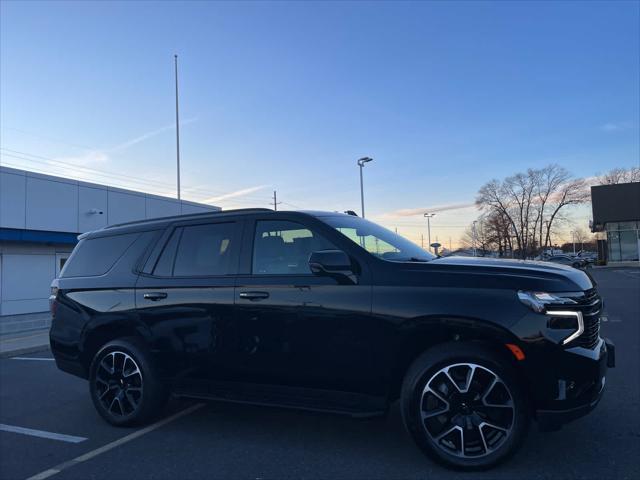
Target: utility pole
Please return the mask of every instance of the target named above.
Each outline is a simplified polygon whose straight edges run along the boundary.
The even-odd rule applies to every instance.
[[[181,197],[180,167],[180,155],[179,132],[179,114],[178,91],[178,57],[176,53],[174,56],[175,78],[175,104],[176,126],[176,148],[177,170],[177,197],[180,201]]]
[[[273,192],[273,201],[274,211],[277,211],[277,205],[283,202],[277,202],[277,194],[275,190]]]

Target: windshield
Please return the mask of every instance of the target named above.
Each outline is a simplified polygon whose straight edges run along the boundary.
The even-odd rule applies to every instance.
[[[364,248],[370,253],[379,258],[390,261],[404,262],[409,261],[422,262],[431,260],[436,257],[415,244],[395,233],[370,221],[354,216],[333,216],[323,217],[319,219],[330,225],[355,243]]]

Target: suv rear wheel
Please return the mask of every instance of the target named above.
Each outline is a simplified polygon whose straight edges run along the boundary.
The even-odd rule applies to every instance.
[[[126,426],[143,423],[157,415],[165,404],[168,397],[167,392],[152,364],[148,355],[143,347],[138,345],[135,339],[126,338],[110,342],[98,351],[94,357],[90,369],[90,391],[93,402],[100,415],[108,422],[117,426]]]
[[[486,469],[504,460],[517,450],[527,431],[530,418],[526,400],[511,368],[501,357],[478,345],[469,343],[455,343],[436,347],[424,353],[413,363],[405,377],[402,389],[401,406],[404,423],[407,429],[422,450],[440,463],[463,470]]]

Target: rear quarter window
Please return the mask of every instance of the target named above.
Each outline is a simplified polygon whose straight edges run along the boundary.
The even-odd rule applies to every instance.
[[[71,256],[65,264],[60,276],[63,278],[72,277],[99,276],[108,272],[118,260],[136,240],[140,235],[140,233],[127,234],[86,239],[81,240],[74,250]]]

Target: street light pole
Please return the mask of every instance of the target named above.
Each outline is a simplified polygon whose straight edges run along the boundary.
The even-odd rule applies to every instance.
[[[576,253],[575,236],[576,231],[571,231],[573,247],[573,254],[575,257]]]
[[[431,218],[437,214],[434,213],[426,213],[425,212],[424,217],[427,218],[428,228],[428,241],[429,245],[428,245],[430,253],[431,251],[431,245],[430,226],[430,218]]]
[[[360,179],[361,201],[361,214],[362,218],[365,218],[364,195],[363,186],[363,170],[364,164],[369,162],[373,160],[372,158],[368,157],[364,157],[357,160],[357,163],[360,168]]]
[[[472,234],[473,252],[473,256],[476,257],[477,256],[476,245],[476,227],[477,221],[475,220],[473,221]]]

